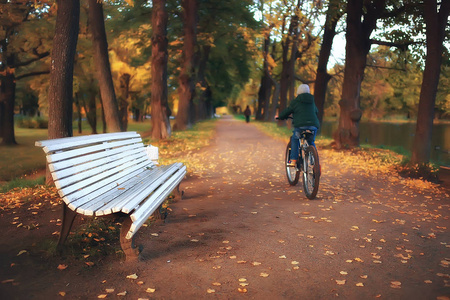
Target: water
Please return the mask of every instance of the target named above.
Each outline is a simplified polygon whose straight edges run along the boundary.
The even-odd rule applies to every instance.
[[[415,123],[398,123],[376,122],[364,122],[360,122],[360,144],[369,144],[377,146],[400,146],[411,153],[416,127]],[[440,162],[446,165],[450,165],[450,124],[446,123],[442,124],[434,124],[433,126],[431,150],[431,160]],[[336,122],[324,121],[322,127],[322,136],[331,137],[333,132],[337,129],[338,123]]]

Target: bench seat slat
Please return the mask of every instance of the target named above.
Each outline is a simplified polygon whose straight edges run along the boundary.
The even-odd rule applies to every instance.
[[[131,215],[133,222],[126,236],[127,239],[131,239],[133,236],[150,216],[161,204],[164,200],[171,192],[180,182],[186,174],[186,168],[185,166],[177,172],[174,176],[175,180],[170,182],[166,186],[162,186],[158,189],[158,193],[155,192],[145,203],[145,205],[138,209],[135,213]]]
[[[127,195],[127,198],[124,198],[123,201],[113,208],[113,212],[117,212],[121,211],[128,214],[134,209],[139,206],[142,201],[159,186],[162,184],[178,170],[180,166],[177,164],[173,164],[158,178],[150,185],[138,193],[137,192]]]
[[[79,182],[83,185],[87,185],[98,178],[101,179],[108,176],[112,173],[116,173],[122,171],[126,165],[126,163],[138,163],[140,160],[147,159],[146,155],[141,150],[136,153],[127,153],[124,157],[113,159],[106,159],[101,161],[95,166],[96,161],[89,163],[87,166],[81,165],[59,171],[52,173],[60,180],[55,180],[55,185],[60,189],[64,187],[68,187],[71,185]]]
[[[140,138],[140,135],[135,132],[118,132],[114,133],[98,134],[84,136],[70,137],[40,141],[35,141],[35,146],[42,147],[45,153],[56,151],[88,144],[97,143],[107,141],[125,139],[136,138]]]
[[[68,205],[73,209],[75,209],[71,207],[77,207],[82,204],[89,201],[94,198],[98,196],[97,194],[103,193],[117,186],[120,179],[130,175],[131,174],[137,174],[142,172],[146,169],[144,168],[149,165],[148,161],[143,161],[141,164],[137,165],[133,168],[127,169],[127,170],[113,176],[109,177],[107,182],[101,183],[101,186],[95,185],[93,184],[70,194],[66,194],[64,190],[59,190],[63,196],[67,201]],[[77,206],[69,205],[69,203],[74,204],[78,202]]]
[[[106,215],[112,213],[112,209],[115,205],[115,203],[121,201],[122,197],[125,197],[125,194],[129,193],[139,188],[144,185],[149,185],[168,168],[164,167],[156,168],[152,170],[147,170],[141,174],[137,177],[133,177],[129,179],[121,184],[116,189],[112,189],[97,197],[93,199],[89,202],[77,208],[77,212],[81,213],[85,215],[94,215],[99,216]]]
[[[115,155],[121,156],[120,155],[123,151],[141,150],[143,152],[142,145],[138,144],[130,144],[132,145],[127,145],[123,147],[111,149],[107,151],[102,151],[95,153],[89,154],[82,160],[78,157],[71,158],[64,160],[51,163],[49,166],[50,171],[53,172],[73,166],[85,163],[87,161],[93,161],[107,157]]]
[[[140,138],[129,140],[123,140],[111,142],[105,142],[76,148],[55,153],[47,157],[47,162],[50,163],[75,157],[79,157],[80,160],[83,161],[86,154],[90,153],[94,153],[107,150],[121,147],[132,144],[136,144],[143,145]]]
[[[58,180],[55,180],[55,185],[67,195],[93,185],[105,185],[113,181],[118,177],[121,177],[121,174],[128,171],[128,169],[134,169],[134,166],[138,165],[141,163],[147,163],[146,159],[145,157],[141,157],[135,161],[126,161],[123,166],[125,168],[118,170],[120,169],[114,169],[105,170],[90,178],[80,177],[79,181],[71,185],[67,186],[60,186]],[[54,173],[51,175],[55,175]],[[57,178],[56,176],[53,178]]]

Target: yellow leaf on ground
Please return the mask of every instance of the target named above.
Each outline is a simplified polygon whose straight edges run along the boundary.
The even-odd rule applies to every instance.
[[[127,292],[126,291],[122,291],[124,292],[117,293],[117,296],[126,296]]]
[[[131,279],[137,279],[138,277],[136,273],[126,276],[126,278]]]
[[[241,293],[247,293],[247,289],[245,288],[238,288],[238,291]]]
[[[66,292],[61,291],[60,293],[59,291],[59,295],[63,297],[66,295]]]
[[[345,271],[340,271],[340,274],[342,275],[346,275],[349,273]]]
[[[221,283],[217,282],[213,282],[212,285],[217,286],[221,286]]]
[[[248,280],[245,278],[241,278],[240,277],[239,282],[245,282]]]
[[[213,289],[209,289],[208,288],[207,293],[212,294],[210,293],[215,293],[215,290]]]
[[[146,291],[148,293],[153,293],[157,290],[154,288],[147,288]]]
[[[361,287],[365,286],[364,285],[363,283],[356,283],[356,286]]]
[[[108,296],[105,294],[101,294],[100,296],[99,294],[97,298],[102,299],[106,298]]]
[[[57,268],[57,269],[62,270],[66,269],[68,266],[63,264],[59,264]]]
[[[113,293],[114,291],[114,289],[112,288],[104,290],[108,293]]]
[[[346,282],[346,280],[336,280],[336,283],[339,285],[344,285]]]
[[[252,262],[252,265],[257,266],[262,264],[259,262]]]
[[[260,273],[260,276],[263,277],[267,277],[270,275],[266,273]]]

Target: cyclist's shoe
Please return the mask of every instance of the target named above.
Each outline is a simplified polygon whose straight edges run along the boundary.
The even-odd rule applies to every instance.
[[[295,160],[290,160],[288,164],[286,165],[289,167],[297,167],[297,161]]]

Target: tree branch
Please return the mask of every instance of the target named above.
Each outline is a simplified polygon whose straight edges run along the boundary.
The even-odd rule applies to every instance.
[[[18,80],[28,77],[41,75],[48,74],[51,72],[48,70],[46,71],[33,72],[20,75],[15,77],[16,80]]]
[[[384,41],[380,41],[372,39],[371,38],[370,43],[373,44],[387,46],[392,47],[396,47],[402,50],[403,51],[407,50],[407,47],[413,44],[420,44],[420,42],[413,42],[413,41],[405,43],[399,43]]]
[[[16,68],[28,65],[32,63],[50,55],[50,52],[46,51],[48,52],[40,53],[42,54],[37,53],[36,49],[33,49],[33,53],[37,56],[29,60],[17,63],[15,65]]]

